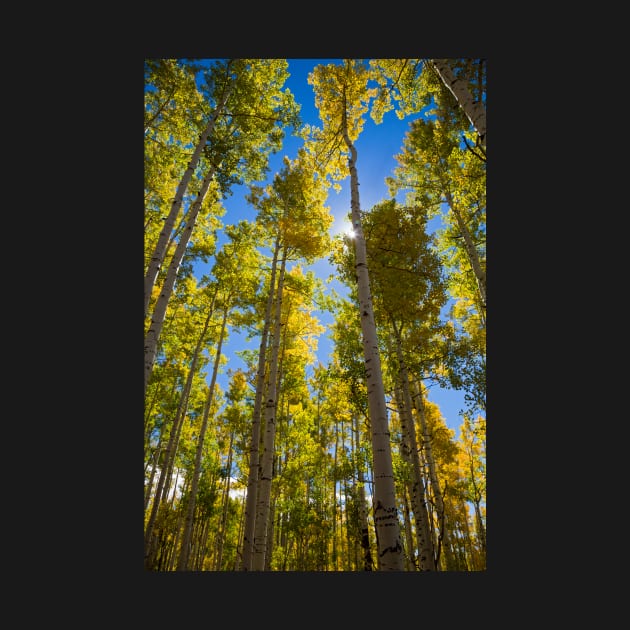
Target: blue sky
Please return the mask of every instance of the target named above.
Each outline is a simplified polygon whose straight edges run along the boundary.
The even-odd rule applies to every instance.
[[[394,155],[401,152],[404,137],[410,122],[409,117],[401,122],[392,110],[386,114],[382,123],[376,126],[368,116],[364,129],[355,144],[357,151],[357,168],[360,185],[360,206],[363,212],[389,197],[385,180],[397,165]],[[314,95],[311,86],[307,82],[307,75],[315,65],[342,62],[334,59],[289,59],[289,71],[291,75],[284,87],[290,89],[301,106],[302,122],[320,126],[319,116],[314,104]],[[429,392],[429,400],[439,406],[447,426],[457,432],[461,423],[460,410],[464,408],[464,393],[432,386]],[[228,360],[217,380],[223,391],[228,391],[228,371],[246,367],[235,352],[246,347],[259,349],[259,338],[246,343],[245,334],[230,330],[229,338],[224,342],[223,351]],[[340,193],[331,190],[326,203],[335,219],[331,229],[331,235],[345,230],[348,225],[346,217],[350,209],[350,177],[341,183]],[[234,187],[232,196],[222,202],[227,212],[222,218],[223,224],[232,224],[244,219],[254,219],[256,210],[245,202],[248,187]],[[270,158],[269,182],[281,168],[284,156],[294,159],[303,140],[292,137],[286,137],[282,151]],[[323,281],[336,271],[325,258],[304,269],[312,269]],[[326,365],[328,355],[333,349],[326,332],[318,340],[318,360]],[[317,313],[321,324],[328,327],[332,322],[332,316],[327,313]],[[209,265],[200,265],[195,269],[198,277],[210,270],[212,260]],[[346,295],[346,287],[335,281],[331,285],[339,294]],[[433,219],[429,224],[429,230],[441,228],[440,219]],[[219,235],[219,246],[226,240]]]

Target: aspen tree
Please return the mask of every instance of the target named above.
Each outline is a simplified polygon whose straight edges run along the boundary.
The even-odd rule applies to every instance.
[[[226,114],[213,124],[203,144],[199,143],[195,150],[207,155],[205,170],[200,189],[186,216],[186,224],[170,263],[153,312],[149,328],[145,336],[145,393],[152,371],[165,313],[177,279],[181,262],[190,242],[205,196],[212,186],[213,196],[209,207],[216,208],[220,196],[227,197],[233,185],[257,180],[265,174],[269,154],[279,149],[287,127],[297,124],[297,110],[292,94],[280,90],[288,76],[286,59],[238,59],[228,65],[224,72],[218,71],[221,82],[211,71],[207,75],[207,90],[211,98],[218,95]],[[154,284],[158,265],[162,264],[161,255],[154,254],[150,273],[146,276],[145,303],[149,299],[146,286]],[[159,239],[165,249],[171,230]],[[173,225],[177,215],[173,209]]]
[[[278,282],[278,286],[275,298],[275,308],[272,351],[269,363],[269,378],[265,398],[265,423],[264,446],[260,466],[260,476],[258,482],[258,486],[254,535],[252,551],[252,571],[263,571],[265,566],[268,518],[269,514],[276,424],[277,398],[278,355],[280,346],[281,314],[283,284],[286,262],[286,252],[282,252]]]
[[[218,345],[216,351],[211,383],[208,388],[208,393],[201,426],[197,441],[197,445],[194,466],[192,473],[191,486],[187,506],[179,558],[177,564],[177,571],[188,571],[191,548],[191,542],[193,527],[193,520],[197,498],[198,485],[201,472],[201,464],[204,444],[204,440],[208,425],[208,419],[213,398],[220,359],[230,305],[227,299],[223,309],[223,315]]]
[[[205,127],[199,136],[198,142],[191,156],[186,169],[179,183],[168,214],[165,219],[163,227],[152,255],[150,259],[150,263],[145,276],[144,291],[144,307],[145,317],[147,317],[151,295],[160,270],[164,262],[167,247],[183,202],[186,191],[202,156],[204,148],[215,126],[217,118],[222,114],[229,97],[234,87],[234,83],[231,78],[231,66],[233,62],[230,59],[222,70],[225,74],[221,79],[217,79],[216,90],[216,103]]]
[[[150,548],[152,543],[153,529],[160,505],[166,500],[182,423],[187,410],[188,400],[192,387],[192,382],[197,370],[197,366],[203,344],[206,338],[211,319],[214,312],[214,304],[218,288],[215,287],[201,333],[198,338],[193,354],[186,381],[170,431],[168,442],[164,450],[164,456],[150,514],[145,533],[145,558],[150,558]]]
[[[184,571],[190,568],[191,543],[199,480],[201,473],[201,465],[205,434],[208,427],[210,410],[215,392],[215,388],[221,357],[221,350],[226,334],[228,318],[232,310],[238,305],[242,294],[253,290],[257,283],[256,272],[259,262],[259,256],[255,244],[256,232],[253,225],[242,220],[237,226],[230,226],[227,231],[230,240],[217,255],[212,271],[221,290],[219,302],[222,310],[222,320],[219,326],[220,330],[211,379],[207,392],[205,408],[195,451],[195,459],[181,545],[177,566],[177,571]],[[244,274],[243,269],[247,269],[250,273]]]
[[[397,357],[399,364],[399,378],[400,390],[397,389],[397,398],[403,435],[403,452],[406,452],[406,458],[411,466],[412,479],[411,486],[411,497],[416,526],[416,533],[419,571],[436,571],[434,546],[430,533],[427,503],[427,493],[421,465],[416,435],[415,425],[411,411],[411,401],[407,368],[402,355],[402,351],[399,340],[395,339]]]
[[[474,99],[469,90],[467,84],[467,78],[458,76],[454,73],[448,59],[431,59],[430,63],[448,89],[455,97],[473,126],[478,132],[480,142],[485,149],[486,145],[486,113],[484,103],[479,99]]]
[[[333,65],[317,66],[308,80],[315,87],[316,101],[324,125],[319,146],[329,154],[336,152],[336,161],[329,162],[326,168],[330,170],[338,170],[350,175],[351,218],[354,236],[359,315],[361,326],[373,450],[374,492],[374,513],[378,542],[379,569],[386,571],[403,571],[404,562],[393,473],[388,417],[376,326],[374,318],[365,241],[362,228],[357,165],[357,152],[354,143],[360,134],[364,123],[364,115],[368,110],[370,100],[376,93],[367,87],[371,76],[365,64],[359,60],[345,60],[342,66]],[[342,160],[344,156],[348,160],[344,169]]]
[[[272,185],[264,191],[254,190],[251,199],[261,210],[260,221],[274,231],[282,247],[278,285],[274,292],[275,307],[273,340],[265,394],[264,417],[264,448],[259,461],[260,476],[257,482],[256,505],[251,552],[252,557],[251,570],[264,571],[265,565],[268,517],[269,518],[277,406],[278,355],[280,346],[283,280],[288,258],[312,260],[322,255],[329,245],[328,229],[332,221],[328,208],[324,204],[326,193],[325,181],[314,177],[304,152],[299,152],[298,158],[294,162],[285,157],[283,169],[275,177]],[[243,570],[249,570],[248,565],[244,563]]]
[[[429,471],[429,477],[433,496],[437,513],[440,536],[447,558],[447,567],[452,567],[454,562],[451,552],[449,531],[450,525],[447,521],[445,505],[442,491],[438,477],[437,466],[433,451],[432,443],[432,439],[429,433],[428,423],[426,418],[422,384],[417,382],[411,383],[413,405],[420,422],[420,434],[422,437],[422,447]]]
[[[259,349],[254,407],[252,413],[252,422],[251,439],[249,449],[249,466],[244,518],[241,570],[247,571],[252,570],[253,546],[255,531],[258,484],[260,476],[260,455],[259,450],[261,431],[261,413],[262,399],[264,391],[266,359],[269,332],[272,321],[272,311],[275,295],[275,281],[280,243],[280,236],[278,235],[275,242],[264,322]]]

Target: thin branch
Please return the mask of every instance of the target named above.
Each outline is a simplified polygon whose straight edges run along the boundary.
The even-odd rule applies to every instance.
[[[468,150],[476,157],[483,162],[486,163],[487,161],[485,157],[485,153],[484,151],[484,156],[479,155],[470,145],[467,140],[465,136],[463,136],[464,143],[465,143]],[[483,149],[479,144],[475,145],[482,151],[483,151]]]

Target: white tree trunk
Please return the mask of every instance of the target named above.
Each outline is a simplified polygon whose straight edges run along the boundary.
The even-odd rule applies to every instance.
[[[431,64],[444,84],[454,96],[463,110],[469,120],[478,133],[481,144],[485,149],[486,145],[486,114],[485,107],[481,101],[475,101],[468,89],[465,81],[456,77],[452,71],[446,59],[432,59]]]
[[[186,412],[193,379],[195,374],[199,355],[208,329],[211,317],[214,311],[216,290],[201,334],[196,344],[187,378],[172,425],[167,445],[164,454],[164,461],[161,467],[150,516],[147,524],[145,536],[145,557],[149,558],[154,526],[160,504],[167,500],[169,483],[172,472],[181,426]]]
[[[421,468],[415,432],[415,428],[411,411],[411,402],[408,387],[405,387],[406,370],[400,369],[400,388],[395,392],[400,413],[402,436],[406,453],[406,459],[411,466],[412,481],[411,486],[411,499],[416,527],[416,538],[418,565],[420,571],[435,571],[433,542],[430,532],[428,512],[426,502],[426,490]]]
[[[194,172],[199,162],[200,158],[209,136],[212,132],[217,118],[222,111],[232,90],[232,84],[225,91],[206,127],[202,133],[185,172],[179,184],[169,213],[165,221],[146,273],[144,283],[144,317],[148,317],[148,309],[154,285],[164,260],[171,234],[174,228],[176,220],[183,202],[184,195]]]
[[[265,567],[267,540],[267,530],[270,507],[270,503],[273,468],[276,422],[277,401],[276,397],[279,353],[281,332],[281,313],[283,286],[286,262],[286,248],[283,253],[278,282],[278,287],[276,297],[272,353],[269,365],[269,377],[265,407],[265,431],[260,478],[258,484],[258,492],[253,547],[252,570],[257,571],[263,571]]]
[[[456,220],[458,228],[462,236],[464,243],[464,247],[467,257],[477,281],[477,284],[483,307],[486,308],[486,274],[482,268],[476,248],[473,242],[468,229],[457,206],[454,201],[447,187],[443,186],[445,197],[452,213]]]
[[[413,542],[413,538],[411,528],[411,520],[408,497],[406,489],[404,489],[404,494],[403,498],[404,504],[404,513],[405,537],[408,549],[408,552],[405,559],[406,565],[408,571],[415,571],[417,570],[414,550],[415,546]]]
[[[343,132],[345,141],[350,151],[348,163],[351,179],[351,212],[355,243],[356,273],[358,289],[360,318],[366,375],[369,413],[372,433],[374,488],[374,516],[378,542],[379,570],[388,571],[404,571],[403,553],[394,484],[390,436],[377,333],[374,317],[367,264],[367,256],[365,240],[362,229],[359,200],[359,186],[356,168],[356,150],[349,138],[344,117]]]
[[[365,481],[362,466],[360,463],[358,469],[358,483],[359,517],[362,555],[363,561],[363,570],[370,571],[374,570],[374,562],[372,558],[370,546],[369,527],[367,515],[367,505],[365,491]],[[358,416],[354,416],[354,420],[357,446],[356,451],[358,454],[358,446],[361,442]]]
[[[220,529],[218,536],[216,557],[215,562],[215,570],[220,571],[221,567],[224,543],[224,539],[227,527],[227,520],[229,505],[230,484],[232,471],[233,445],[235,430],[230,431],[230,440],[229,445],[227,466],[226,483],[222,499],[222,513]]]
[[[154,309],[150,326],[145,337],[145,346],[144,387],[145,395],[157,352],[157,346],[163,325],[167,308],[177,277],[180,265],[185,253],[203,201],[216,171],[212,168],[207,174],[195,201],[189,211],[189,215],[185,226],[172,259],[169,265],[166,277]]]
[[[414,382],[414,392],[413,401],[420,423],[421,433],[423,437],[423,449],[429,470],[429,477],[438,516],[438,526],[442,543],[442,547],[445,552],[447,570],[454,570],[454,558],[451,551],[450,541],[443,497],[437,474],[437,469],[431,445],[431,438],[429,434],[424,408],[422,389],[418,384]]]
[[[241,570],[248,571],[252,569],[252,551],[255,532],[256,512],[259,479],[260,475],[259,462],[259,452],[261,421],[261,410],[262,396],[264,391],[267,344],[274,298],[275,280],[278,254],[280,245],[279,237],[277,237],[274,250],[264,324],[260,342],[257,373],[257,380],[252,422],[252,433],[249,458],[249,468],[245,509],[245,518]]]
[[[229,307],[227,303],[224,307],[224,312],[221,331],[216,352],[211,383],[209,386],[202,422],[197,442],[196,454],[189,498],[187,508],[186,517],[180,552],[177,567],[177,571],[184,571],[188,569],[188,565],[194,513],[196,504],[196,499],[201,471],[201,463],[203,452],[203,446],[208,423],[209,414],[214,394],[215,385],[220,362],[222,345],[225,333]]]

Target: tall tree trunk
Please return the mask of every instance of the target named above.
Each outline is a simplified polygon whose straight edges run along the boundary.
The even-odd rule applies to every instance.
[[[190,546],[191,550],[189,556],[189,566],[190,570],[196,571],[198,566],[199,556],[201,552],[201,539],[204,528],[203,517],[203,510],[199,509],[198,504],[196,507],[196,513],[193,519],[193,525],[191,537],[191,544]]]
[[[454,96],[463,110],[470,122],[477,131],[480,142],[485,149],[486,146],[486,113],[484,103],[480,100],[475,100],[468,90],[465,80],[456,77],[446,59],[430,59],[431,64],[446,87]]]
[[[401,424],[403,436],[403,444],[406,443],[412,468],[413,479],[411,496],[416,526],[416,533],[418,549],[418,563],[420,571],[433,571],[437,570],[432,538],[430,533],[429,518],[426,501],[427,494],[421,467],[416,437],[415,425],[412,413],[412,403],[409,388],[409,379],[407,367],[402,351],[400,331],[391,317],[390,319],[394,334],[395,350],[399,365],[399,376],[400,390],[397,390],[396,395],[400,411]]]
[[[290,547],[290,532],[287,531],[288,516],[285,512],[281,516],[280,526],[281,528],[281,534],[279,544],[283,551],[283,556],[281,568],[282,571],[286,571],[287,564],[289,559]]]
[[[211,524],[209,516],[203,519],[203,526],[200,535],[197,558],[195,566],[195,570],[200,571],[204,571],[204,561],[206,560],[208,549],[208,541],[211,529]]]
[[[173,489],[173,496],[169,504],[164,501],[157,506],[157,515],[150,539],[145,544],[145,568],[148,570],[162,570],[161,566],[168,564],[168,550],[160,548],[168,543],[168,536],[171,526],[168,521],[173,519],[173,515],[178,511],[174,504],[174,497],[177,488],[178,474]],[[165,489],[166,494],[170,491],[170,486]],[[173,535],[176,537],[180,534],[174,531]]]
[[[464,533],[464,551],[466,552],[465,559],[467,570],[469,566],[471,570],[477,570],[477,563],[475,549],[473,544],[470,530],[468,506],[464,503],[464,510],[465,518],[463,519]]]
[[[236,548],[234,566],[233,571],[240,571],[242,563],[242,552],[240,551],[242,548],[242,537],[244,529],[245,513],[245,494],[244,493],[241,501],[238,534],[237,533]]]
[[[286,263],[286,247],[283,252],[279,274],[277,293],[276,297],[272,353],[270,357],[268,387],[265,408],[265,435],[258,492],[253,550],[252,570],[263,571],[265,567],[268,518],[270,510],[271,484],[272,484],[277,402],[276,396],[278,361],[281,333],[281,313],[283,286]]]
[[[186,251],[201,206],[215,173],[215,169],[211,168],[205,178],[195,201],[190,208],[186,226],[181,236],[174,254],[169,265],[162,289],[154,307],[150,326],[145,337],[145,367],[144,388],[145,394],[152,371],[157,351],[158,342],[163,326],[168,304],[176,282],[180,265]]]
[[[406,558],[406,566],[408,571],[417,571],[416,560],[416,556],[414,552],[415,547],[411,527],[411,520],[408,496],[406,487],[403,485],[404,516],[405,530],[405,534],[408,551]]]
[[[446,186],[443,186],[444,192],[447,202],[456,221],[464,242],[464,246],[467,257],[477,281],[477,284],[483,307],[486,308],[486,276],[485,272],[482,268],[476,248],[473,242],[468,229],[450,192]],[[483,316],[485,314],[479,313]]]
[[[252,434],[249,457],[249,468],[245,509],[245,519],[241,569],[245,571],[252,570],[253,544],[255,532],[256,512],[258,489],[260,474],[259,449],[261,437],[261,415],[262,397],[264,392],[266,359],[269,329],[271,325],[271,318],[274,298],[276,269],[280,243],[279,235],[275,243],[264,323],[259,350],[256,390],[252,418]]]
[[[176,560],[176,555],[175,551],[178,547],[181,536],[184,519],[184,507],[179,503],[177,510],[177,521],[174,530],[174,538],[171,552],[170,553],[165,566],[169,571],[173,571]],[[184,481],[184,485],[183,494],[188,493],[190,478],[185,476]],[[177,480],[179,477],[179,471],[177,474]],[[174,495],[172,500],[174,503]]]
[[[350,547],[349,543],[350,539],[349,532],[349,523],[348,496],[346,479],[342,479],[340,482],[340,543],[341,569],[343,571],[349,571],[348,565],[350,553]]]
[[[480,557],[480,564],[485,565],[486,549],[486,536],[480,506],[478,501],[474,501],[475,515],[475,523],[476,527],[477,537],[479,541]]]
[[[356,167],[357,152],[348,135],[346,106],[344,102],[342,129],[344,140],[350,152],[348,163],[351,180],[351,211],[355,245],[356,269],[362,337],[368,396],[368,404],[372,436],[374,483],[374,517],[378,538],[379,570],[390,571],[400,571],[404,569],[403,549],[401,541],[396,499],[387,411],[378,343],[378,339],[373,309],[368,270],[366,245],[362,227],[359,197],[359,185]]]
[[[265,554],[265,560],[264,571],[271,571],[271,562],[274,545],[274,527],[275,517],[276,497],[277,491],[274,491],[270,502],[270,506],[268,520]]]
[[[215,570],[220,571],[221,567],[225,533],[226,531],[227,519],[229,508],[229,498],[233,450],[234,430],[232,430],[230,434],[230,438],[228,455],[226,484],[222,502],[222,512],[220,528],[218,535],[217,553],[215,566]]]
[[[360,541],[363,557],[363,568],[366,572],[374,570],[374,562],[372,558],[370,545],[369,528],[367,516],[366,498],[365,491],[365,480],[362,466],[360,463],[357,470],[358,486],[359,514]],[[358,415],[353,415],[356,436],[357,452],[361,443],[359,422]]]
[[[359,513],[360,508],[359,501],[358,459],[358,449],[357,436],[355,436],[355,425],[354,416],[351,416],[349,433],[350,443],[350,459],[352,463],[352,469],[351,476],[352,482],[350,491],[354,501],[351,522],[353,526],[348,528],[348,537],[349,553],[352,557],[352,565],[356,571],[360,565],[359,552],[361,545],[361,538],[360,533],[361,529]],[[349,535],[352,531],[352,536]]]
[[[226,298],[226,303],[224,309],[221,331],[217,348],[211,382],[208,392],[205,409],[198,439],[193,475],[187,508],[186,521],[185,523],[180,554],[177,566],[177,571],[184,571],[188,569],[192,528],[199,482],[205,434],[207,429],[209,413],[211,408],[215,385],[220,362],[222,345],[225,333],[227,320],[229,309],[229,299]]]
[[[334,572],[338,570],[337,559],[338,559],[337,542],[337,486],[338,464],[338,441],[339,437],[338,420],[335,416],[335,440],[334,447],[333,470],[332,478],[333,484],[332,517],[332,563]]]
[[[214,309],[216,294],[216,289],[202,331],[199,337],[193,354],[190,368],[187,376],[187,380],[179,402],[165,451],[164,462],[161,468],[150,517],[145,532],[145,558],[149,558],[153,531],[160,503],[166,500],[168,492],[168,482],[171,478],[181,427],[183,423],[194,376],[196,372],[198,360]]]
[[[399,388],[395,389],[395,396],[400,415],[402,435],[401,446],[401,452],[404,460],[408,465],[411,471],[411,478],[408,484],[415,524],[417,557],[418,571],[436,571],[433,544],[429,522],[429,517],[426,500],[426,491],[415,435],[415,429],[410,410],[410,402],[405,403],[404,388],[401,383]]]
[[[144,317],[148,317],[148,309],[153,289],[160,270],[164,262],[167,246],[183,201],[184,196],[190,181],[197,166],[208,138],[213,130],[217,119],[223,110],[232,90],[233,84],[230,84],[224,92],[220,101],[217,105],[206,127],[200,136],[199,141],[192,155],[187,168],[179,184],[168,216],[165,221],[145,276],[144,285]]]
[[[421,434],[423,438],[423,450],[429,471],[429,477],[436,506],[438,519],[439,537],[445,549],[447,570],[452,570],[454,559],[451,553],[451,548],[449,538],[449,525],[446,520],[444,500],[437,473],[437,468],[432,448],[432,441],[428,429],[424,407],[422,388],[417,382],[414,382],[414,394],[413,401],[420,423]]]

